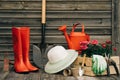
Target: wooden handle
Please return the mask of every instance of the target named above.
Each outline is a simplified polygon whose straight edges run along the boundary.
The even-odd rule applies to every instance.
[[[82,63],[82,67],[84,67],[85,60],[86,58],[86,54],[84,54]]]
[[[46,0],[42,0],[42,24],[45,24],[46,22]]]

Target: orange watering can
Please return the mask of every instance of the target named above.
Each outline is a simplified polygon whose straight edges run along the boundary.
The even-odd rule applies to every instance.
[[[65,37],[68,44],[69,49],[80,50],[80,42],[83,41],[89,41],[90,39],[89,35],[84,32],[84,25],[79,23],[75,24],[74,24],[71,32],[70,35],[67,34],[66,29],[66,25],[64,25],[60,27],[59,26],[59,30],[63,32]],[[82,32],[74,32],[75,29],[77,25],[81,25],[82,27]]]

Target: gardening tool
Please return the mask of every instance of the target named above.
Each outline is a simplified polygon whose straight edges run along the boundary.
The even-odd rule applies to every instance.
[[[44,53],[44,56],[41,54],[41,51],[40,48],[37,46],[36,45],[33,45],[33,60],[36,66],[38,66],[38,67],[43,69],[44,65],[43,62],[47,62],[49,60],[46,57],[49,50],[51,49],[52,47],[54,47],[55,45],[49,45],[49,46],[48,45]],[[42,58],[43,60],[41,60]],[[45,56],[45,59],[44,59]],[[43,57],[43,58],[42,57]]]
[[[41,42],[40,46],[41,52],[45,51],[46,44],[45,43],[45,33],[46,21],[46,0],[42,0],[42,23],[41,21],[42,25],[41,35],[42,39],[41,37]]]
[[[79,74],[81,77],[84,73],[84,67],[86,56],[86,54],[84,54],[83,57],[82,65],[81,65],[79,70]]]
[[[84,32],[84,25],[79,23],[75,24],[74,24],[71,32],[70,35],[67,34],[66,29],[66,25],[64,25],[60,27],[59,26],[59,30],[63,32],[65,37],[68,44],[68,47],[71,49],[80,50],[80,42],[83,41],[89,41],[90,39],[89,35]],[[74,32],[75,29],[77,25],[82,25],[82,32]]]
[[[44,64],[43,59],[44,56],[41,54],[44,54],[46,46],[45,39],[45,34],[46,20],[46,0],[42,0],[42,18],[41,22],[42,26],[41,31],[41,40],[40,49],[38,46],[34,45],[33,46],[33,61],[37,67],[38,65],[39,68],[43,68],[43,64],[44,66],[43,62]]]
[[[119,71],[117,66],[114,60],[111,59],[109,53],[107,56],[105,53],[105,58],[107,62],[107,76],[110,76],[110,70],[109,66],[112,65],[114,68],[116,72],[117,76],[119,76]]]
[[[42,56],[41,51],[39,47],[35,45],[33,45],[33,61],[36,66],[40,68],[42,68]]]

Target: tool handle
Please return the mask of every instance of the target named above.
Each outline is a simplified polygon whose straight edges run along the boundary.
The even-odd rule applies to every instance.
[[[107,63],[107,76],[110,76],[110,72],[109,63]]]
[[[117,66],[115,62],[115,61],[112,60],[111,63],[114,67],[116,72],[117,76],[119,76],[119,71]]]
[[[42,0],[42,23],[45,24],[46,22],[46,0]]]
[[[42,22],[41,35],[41,49],[45,47],[45,33],[46,21],[46,0],[42,0],[42,20],[41,24]]]
[[[85,60],[86,58],[86,54],[84,54],[82,63],[82,67],[84,67]]]
[[[41,37],[41,48],[45,46],[45,28],[46,24],[42,24],[41,34],[42,32]]]

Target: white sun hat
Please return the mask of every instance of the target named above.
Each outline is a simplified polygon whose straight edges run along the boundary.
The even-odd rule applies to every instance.
[[[66,50],[63,46],[56,46],[52,48],[48,51],[47,55],[48,59],[47,65],[46,63],[45,68],[45,72],[50,73],[56,73],[63,70],[64,69],[68,67],[74,62],[78,55],[78,52],[74,50],[68,50],[70,49]]]

